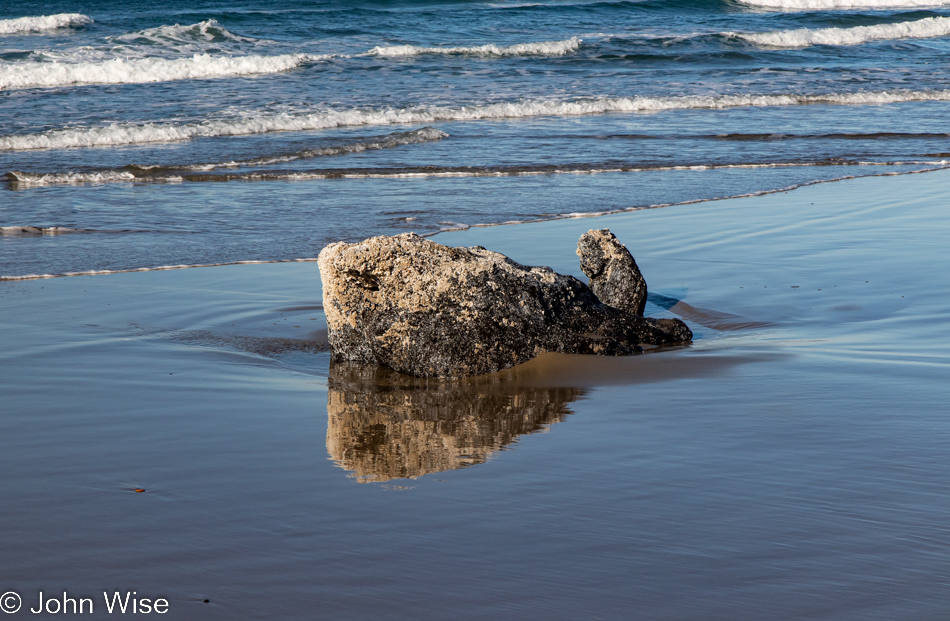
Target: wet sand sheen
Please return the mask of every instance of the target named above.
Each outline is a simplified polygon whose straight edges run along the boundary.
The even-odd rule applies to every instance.
[[[311,614],[360,619],[386,609],[395,618],[626,618],[937,619],[947,610],[950,551],[948,492],[950,321],[945,191],[950,173],[828,183],[782,194],[588,219],[465,231],[437,236],[442,243],[487,246],[519,261],[580,275],[573,249],[580,232],[606,226],[631,248],[652,289],[647,314],[685,317],[698,336],[693,346],[620,359],[548,355],[509,371],[459,382],[429,382],[329,365],[316,265],[307,263],[233,266],[0,284],[3,414],[0,418],[4,543],[5,586],[33,602],[38,591],[90,596],[121,587],[170,600],[170,618],[294,618]]]

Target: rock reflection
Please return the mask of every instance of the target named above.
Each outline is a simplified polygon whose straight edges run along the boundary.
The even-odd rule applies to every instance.
[[[461,468],[484,462],[495,452],[516,441],[519,436],[545,430],[550,425],[561,421],[572,412],[567,405],[583,394],[581,389],[529,387],[498,374],[453,381],[412,378],[381,367],[348,363],[332,363],[330,369],[329,384],[327,449],[330,457],[360,482],[382,482],[397,478],[415,478],[425,474]]]

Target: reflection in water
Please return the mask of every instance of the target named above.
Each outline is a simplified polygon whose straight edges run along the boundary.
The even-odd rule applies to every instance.
[[[327,449],[331,458],[361,482],[381,482],[396,478],[413,478],[430,473],[460,468],[484,462],[495,452],[514,442],[521,435],[542,431],[572,413],[567,405],[583,394],[580,389],[528,387],[517,382],[507,381],[498,374],[457,380],[420,379],[399,374],[384,367],[346,363],[331,363],[329,380]]]

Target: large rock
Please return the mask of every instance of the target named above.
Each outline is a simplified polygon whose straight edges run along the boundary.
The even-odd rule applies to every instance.
[[[680,320],[642,318],[636,311],[643,303],[621,299],[625,291],[637,291],[637,286],[612,286],[618,282],[637,282],[632,274],[626,281],[619,272],[636,264],[621,257],[627,250],[608,232],[600,231],[579,248],[582,264],[601,265],[594,283],[605,274],[613,305],[603,303],[588,286],[571,276],[560,275],[547,267],[525,267],[500,254],[480,247],[458,248],[444,246],[410,233],[391,237],[376,237],[356,244],[338,243],[325,247],[319,256],[324,305],[334,359],[383,365],[407,374],[421,377],[478,375],[512,367],[547,352],[611,355],[626,355],[641,352],[640,344],[668,345],[691,340],[691,330]]]

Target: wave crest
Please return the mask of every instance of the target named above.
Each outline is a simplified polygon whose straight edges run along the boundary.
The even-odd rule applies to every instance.
[[[0,150],[19,150],[121,145],[186,140],[198,137],[235,136],[281,131],[309,131],[351,126],[378,126],[400,124],[429,124],[441,121],[465,121],[548,116],[575,116],[616,112],[649,112],[683,109],[718,109],[736,107],[761,107],[821,104],[840,105],[862,105],[887,104],[918,101],[950,101],[950,90],[928,91],[894,91],[811,94],[740,95],[660,97],[607,97],[566,101],[532,100],[468,106],[434,106],[397,109],[326,109],[303,113],[256,113],[237,118],[208,120],[191,124],[153,123],[140,125],[120,124],[98,127],[53,130],[40,134],[0,136]]]
[[[165,25],[111,37],[110,40],[135,44],[185,44],[197,41],[208,42],[222,42],[226,41],[242,43],[257,42],[259,39],[237,35],[227,30],[216,19],[209,19],[198,23],[187,25]]]
[[[82,25],[93,23],[92,19],[82,14],[76,13],[64,13],[45,16],[35,16],[0,20],[0,34],[11,34],[33,32],[37,32],[65,27]]]
[[[424,55],[428,54],[461,55],[510,56],[533,55],[562,55],[574,52],[580,47],[582,40],[576,36],[570,39],[561,41],[552,41],[518,44],[510,46],[500,46],[493,44],[468,47],[423,47],[411,45],[385,46],[378,46],[368,51],[365,55],[391,57]]]
[[[878,161],[833,158],[816,160],[759,162],[690,163],[663,165],[637,163],[622,165],[571,164],[509,165],[475,167],[469,166],[422,166],[399,168],[369,168],[319,169],[295,171],[260,171],[213,173],[208,172],[173,174],[160,172],[127,179],[123,171],[105,171],[97,174],[71,173],[50,174],[14,172],[8,174],[15,184],[27,187],[60,184],[100,183],[112,181],[134,181],[152,183],[161,183],[246,181],[302,181],[344,179],[407,179],[544,176],[551,175],[589,175],[609,173],[628,173],[674,171],[704,171],[709,170],[817,167],[884,167],[921,166],[943,168],[948,165],[947,160],[913,159],[898,161]]]
[[[152,55],[168,51],[183,55],[220,52],[239,53],[243,48],[265,42],[265,40],[238,35],[231,32],[214,19],[209,19],[198,23],[186,25],[177,24],[160,26],[106,38],[111,44],[109,51],[112,55],[131,57]]]
[[[106,183],[122,181],[135,181],[135,176],[131,173],[123,171],[107,171],[88,173],[74,172],[43,174],[29,173],[18,171],[10,171],[7,175],[9,179],[17,185],[28,186],[63,185],[72,185],[90,183]]]
[[[372,150],[378,150],[413,144],[440,140],[449,136],[447,133],[431,127],[425,127],[420,129],[403,132],[397,132],[372,140],[368,140],[345,144],[305,150],[299,152],[272,156],[264,156],[248,160],[231,161],[207,164],[198,164],[182,167],[191,170],[209,171],[220,168],[235,168],[247,166],[262,166],[288,162],[324,156],[332,156],[356,153]],[[130,168],[142,170],[154,169],[159,167],[139,167],[134,165]]]
[[[950,17],[931,17],[915,21],[846,28],[802,29],[757,33],[724,33],[729,35],[741,38],[761,46],[792,49],[808,47],[814,45],[829,45],[840,46],[857,45],[872,41],[914,38],[928,38],[941,37],[950,34]]]
[[[273,56],[248,55],[235,57],[204,54],[196,54],[187,58],[174,59],[152,58],[126,59],[118,58],[102,62],[61,63],[57,62],[36,62],[14,63],[0,67],[0,90],[10,89],[65,86],[83,84],[120,84],[145,83],[192,79],[198,79],[280,72],[295,68],[305,63],[330,58],[325,55],[290,54]]]

